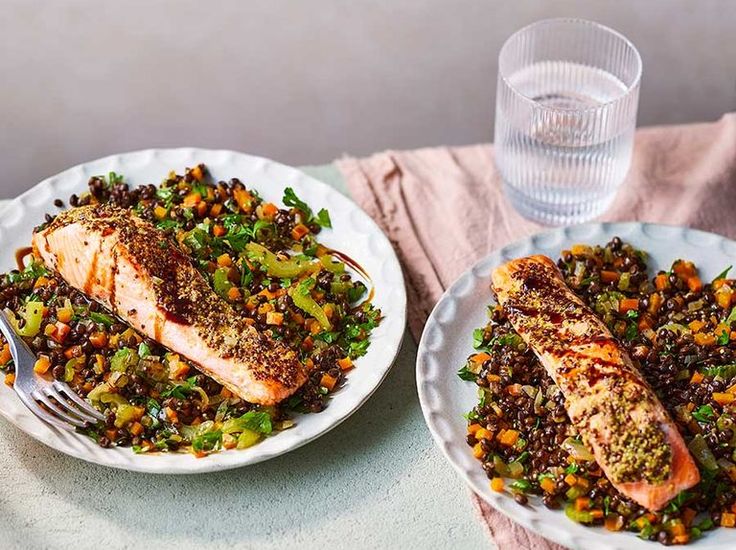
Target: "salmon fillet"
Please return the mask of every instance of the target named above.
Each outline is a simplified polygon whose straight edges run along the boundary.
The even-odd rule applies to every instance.
[[[532,256],[511,261],[497,268],[492,274],[492,288],[515,330],[534,351],[565,397],[568,415],[609,480],[620,492],[650,510],[659,510],[681,491],[699,483],[699,472],[680,434],[661,403],[602,321],[568,288],[554,262],[546,256]]]
[[[170,239],[152,224],[133,215],[130,211],[107,205],[90,205],[61,213],[45,228],[33,234],[34,252],[67,282],[118,315],[132,327],[198,365],[201,371],[213,378],[246,401],[266,405],[275,404],[290,396],[307,380],[308,372],[293,351],[251,326],[212,290],[205,278],[195,269],[187,255]]]

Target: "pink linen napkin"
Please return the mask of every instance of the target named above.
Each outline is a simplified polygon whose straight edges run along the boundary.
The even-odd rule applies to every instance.
[[[493,161],[493,149],[489,144],[453,148],[429,148],[411,151],[386,151],[364,159],[344,158],[336,162],[355,200],[382,227],[396,248],[407,277],[410,331],[418,341],[430,311],[448,285],[478,259],[510,242],[544,229],[541,225],[522,218],[505,199]],[[644,221],[683,225],[715,232],[732,238],[736,237],[736,112],[723,116],[718,122],[642,129],[637,132],[631,170],[612,207],[601,217],[601,221]],[[548,550],[561,548],[523,529],[473,495],[473,501],[493,540],[501,550],[523,548]]]

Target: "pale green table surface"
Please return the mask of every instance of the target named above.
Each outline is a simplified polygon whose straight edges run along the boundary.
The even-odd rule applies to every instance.
[[[272,549],[327,548],[476,549],[492,547],[473,511],[468,490],[435,447],[422,416],[416,392],[414,370],[417,346],[407,333],[399,358],[381,387],[363,407],[337,428],[306,446],[265,463],[225,472],[192,476],[156,476],[114,470],[76,460],[46,447],[0,418],[0,548],[36,549],[47,548],[239,548]],[[341,175],[330,165],[303,169],[347,194]]]

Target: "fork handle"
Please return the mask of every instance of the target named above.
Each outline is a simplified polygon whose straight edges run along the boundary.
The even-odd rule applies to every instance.
[[[14,358],[16,366],[20,363],[34,364],[36,360],[35,356],[27,345],[19,335],[15,331],[9,320],[7,310],[0,310],[0,333],[2,333],[9,345],[12,357]]]

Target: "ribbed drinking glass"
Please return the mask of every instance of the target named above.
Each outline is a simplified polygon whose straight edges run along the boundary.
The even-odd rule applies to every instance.
[[[568,224],[582,222],[597,217],[610,205],[630,166],[642,67],[640,55],[632,43],[618,32],[597,23],[578,19],[551,19],[537,22],[518,31],[507,40],[500,51],[495,126],[496,162],[508,197],[517,210],[526,217],[546,224]]]

